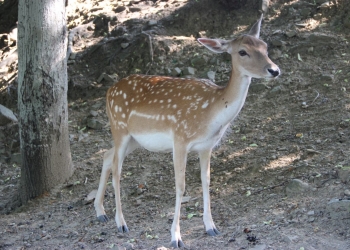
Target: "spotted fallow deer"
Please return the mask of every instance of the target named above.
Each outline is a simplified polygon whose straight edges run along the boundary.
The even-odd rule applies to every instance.
[[[131,75],[121,80],[107,91],[107,111],[115,146],[105,153],[100,181],[94,205],[97,213],[98,220],[104,222],[109,221],[104,209],[103,202],[107,181],[111,171],[113,178],[113,185],[115,193],[116,209],[115,219],[119,232],[129,232],[122,213],[120,197],[120,177],[124,158],[135,149],[142,147],[155,152],[173,151],[176,192],[175,212],[171,230],[171,246],[176,248],[184,246],[180,233],[180,208],[185,186],[185,175],[187,155],[190,151],[198,152],[200,161],[203,196],[203,219],[206,231],[211,237],[220,234],[213,222],[210,205],[209,185],[210,179],[210,160],[212,149],[219,141],[230,123],[239,113],[245,101],[252,77],[272,79],[277,77],[280,73],[279,68],[268,57],[266,43],[259,39],[262,17],[255,23],[247,35],[243,35],[231,40],[201,38],[197,40],[210,50],[216,53],[228,52],[232,56],[232,70],[230,79],[226,87],[218,86],[208,80],[198,79],[175,78],[163,76]]]

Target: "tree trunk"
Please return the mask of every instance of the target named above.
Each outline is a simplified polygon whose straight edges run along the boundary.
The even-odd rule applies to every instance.
[[[41,195],[47,192],[54,186],[63,182],[71,176],[73,172],[70,150],[68,127],[67,88],[67,65],[66,61],[67,35],[65,9],[65,0],[19,0],[18,30],[18,97],[19,119],[21,153],[22,159],[20,197],[23,204],[30,199]]]

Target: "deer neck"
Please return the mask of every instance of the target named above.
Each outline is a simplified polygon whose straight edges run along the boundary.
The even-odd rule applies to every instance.
[[[231,122],[238,114],[243,106],[248,92],[249,86],[251,82],[251,77],[243,75],[238,70],[233,68],[231,74],[230,79],[226,87],[220,90],[222,92],[219,96],[220,99],[216,102],[217,124],[224,126]]]

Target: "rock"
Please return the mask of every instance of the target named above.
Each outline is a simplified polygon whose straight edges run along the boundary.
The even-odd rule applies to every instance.
[[[321,20],[322,18],[322,13],[317,13],[312,17],[316,20]]]
[[[128,47],[130,44],[128,43],[121,43],[121,47],[124,49]]]
[[[158,24],[158,21],[156,20],[149,20],[148,23],[149,26],[154,26]]]
[[[333,199],[327,204],[326,208],[326,212],[327,214],[331,219],[342,220],[350,217],[350,200],[343,200],[337,199]]]
[[[273,40],[271,41],[272,45],[279,47],[283,46],[283,42],[280,40]]]
[[[119,13],[127,9],[126,8],[125,6],[119,6],[117,7],[113,10],[117,13]]]
[[[181,72],[182,72],[180,68],[177,67],[175,68],[173,70],[172,69],[170,74],[173,76],[180,76]]]
[[[119,76],[117,74],[109,75],[105,73],[102,73],[97,80],[98,84],[99,83],[103,80],[110,82],[117,82],[119,80]]]
[[[124,246],[126,250],[130,250],[134,249],[134,247],[132,243],[126,242],[122,244],[123,248]]]
[[[324,83],[332,83],[334,79],[334,76],[329,74],[322,74],[320,80]]]
[[[207,74],[208,78],[213,81],[215,81],[215,72],[213,71],[208,71]]]
[[[266,249],[266,245],[264,244],[258,244],[260,245],[256,245],[254,246],[249,248],[249,250],[265,250]]]
[[[195,75],[196,71],[196,69],[192,67],[188,67],[186,68],[185,68],[183,72],[185,76],[186,75]]]
[[[129,8],[130,12],[140,12],[141,10],[141,8],[135,7],[131,7]]]
[[[201,38],[206,37],[206,31],[199,31],[198,34],[199,37]]]
[[[93,110],[91,112],[90,110],[90,114],[93,118],[94,117],[98,116],[98,112]]]
[[[310,188],[308,184],[298,179],[292,179],[287,185],[285,189],[287,196],[292,196],[302,194],[310,190]]]
[[[191,197],[192,196],[184,196],[182,199],[182,203],[181,201],[182,205],[184,203],[188,203],[190,201]]]
[[[309,216],[314,216],[315,214],[315,212],[314,211],[310,211],[306,214]]]
[[[98,120],[97,120],[93,118],[88,118],[87,121],[87,125],[89,128],[96,129],[102,129],[104,126],[104,124]]]
[[[163,246],[159,247],[158,246],[156,250],[167,250],[169,249]]]
[[[297,35],[296,31],[287,31],[286,30],[285,35],[290,38],[296,36]]]
[[[321,44],[319,43],[327,44],[333,41],[334,39],[333,37],[328,35],[316,33],[312,33],[308,38],[310,44],[311,43],[317,45]]]
[[[323,3],[319,6],[321,9],[327,9],[331,7],[332,6],[330,2],[328,1],[327,1]]]
[[[77,53],[73,52],[71,52],[69,59],[71,60],[75,60],[76,58]]]
[[[0,126],[3,126],[11,122],[15,122],[19,121],[17,119],[11,110],[0,104]]]
[[[349,189],[345,189],[347,190],[344,190],[344,195],[346,196],[350,196],[350,190]]]
[[[339,168],[341,169],[337,169],[337,173],[339,178],[341,181],[342,182],[346,184],[347,183],[349,183],[350,179],[350,168]]]

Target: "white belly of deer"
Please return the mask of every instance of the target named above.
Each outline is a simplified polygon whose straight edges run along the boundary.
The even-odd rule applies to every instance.
[[[144,148],[150,151],[155,152],[167,152],[172,151],[173,147],[173,139],[171,133],[159,132],[155,133],[143,134],[132,134],[132,136],[137,143],[138,143]]]

